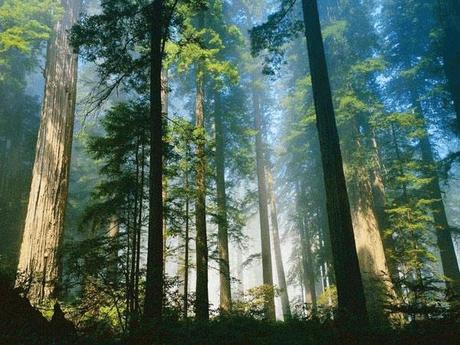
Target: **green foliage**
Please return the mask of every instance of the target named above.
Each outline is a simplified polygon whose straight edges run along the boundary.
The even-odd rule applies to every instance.
[[[54,24],[62,13],[59,1],[53,0],[5,0],[0,3],[0,81],[11,71],[11,66],[16,52],[30,57],[35,58],[43,43],[48,39]]]
[[[264,320],[265,316],[265,307],[268,303],[274,296],[276,291],[273,286],[266,285],[262,285],[250,289],[243,295],[242,299],[235,302],[234,308],[233,312],[237,315],[241,315],[247,317]]]
[[[250,30],[251,42],[251,52],[254,57],[264,52],[268,52],[265,56],[265,63],[263,71],[266,74],[274,74],[283,62],[287,44],[301,33],[304,27],[303,21],[298,19],[293,13],[293,9],[296,5],[296,1],[292,0],[282,0],[278,11],[268,16],[267,21],[264,23],[255,27]]]

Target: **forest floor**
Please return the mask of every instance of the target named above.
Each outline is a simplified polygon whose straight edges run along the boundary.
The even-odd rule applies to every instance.
[[[184,321],[173,322],[163,325],[163,345],[168,345],[350,345],[354,344],[375,345],[460,345],[460,322],[442,320],[419,323],[400,329],[353,329],[353,327],[343,327],[332,321],[323,323],[313,320],[293,320],[286,322],[267,322],[248,317],[215,318],[208,322]],[[13,290],[5,288],[0,284],[0,345],[64,345],[68,344],[95,345],[135,345],[152,344],[152,336],[139,336],[128,339],[124,339],[104,330],[97,323],[84,330],[75,331],[73,325],[65,319],[59,307],[55,308],[55,313],[50,322],[38,311],[32,307],[27,299],[21,297]]]

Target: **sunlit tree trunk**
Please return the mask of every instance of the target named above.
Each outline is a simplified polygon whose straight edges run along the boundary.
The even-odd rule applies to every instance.
[[[209,314],[208,279],[208,254],[207,237],[206,214],[206,160],[205,147],[204,106],[204,68],[201,61],[198,64],[196,79],[195,122],[197,139],[196,146],[196,199],[195,203],[196,231],[196,302],[195,309],[197,320],[209,320]],[[203,21],[203,14],[200,14],[201,22]]]
[[[147,271],[144,311],[144,319],[158,322],[162,319],[163,313],[164,268],[163,247],[163,205],[162,188],[163,166],[163,140],[162,111],[162,100],[161,96],[162,88],[162,42],[164,26],[164,1],[160,0],[154,0],[152,4],[152,21],[150,29],[150,117],[150,161],[149,184],[149,219],[148,238]]]
[[[288,293],[283,260],[282,261],[281,242],[279,232],[278,216],[276,198],[274,189],[272,172],[270,167],[267,163],[266,171],[267,173],[268,191],[270,203],[270,215],[272,228],[273,242],[279,288],[281,289],[280,293],[282,309],[283,315],[285,320],[291,318],[291,312]]]
[[[374,132],[367,123],[363,121],[361,125],[365,130],[368,139],[370,150],[370,163],[369,176],[371,185],[373,206],[374,212],[382,240],[389,273],[388,279],[393,283],[393,288],[399,297],[402,294],[394,283],[398,278],[399,271],[396,263],[391,255],[387,254],[394,250],[394,239],[390,236],[383,235],[390,225],[386,211],[386,203],[385,186],[383,177],[382,166],[378,141]]]
[[[216,179],[217,195],[218,217],[218,240],[219,262],[220,284],[220,306],[221,312],[228,313],[232,307],[229,257],[228,234],[227,203],[225,180],[225,132],[222,119],[221,95],[217,92],[215,98],[215,112],[214,116],[215,124],[216,156]]]
[[[258,189],[259,211],[260,222],[261,242],[263,278],[263,283],[268,287],[273,287],[273,281],[272,264],[270,238],[268,212],[268,202],[266,186],[265,156],[262,128],[262,116],[260,107],[260,103],[258,91],[254,89],[253,94],[254,117],[256,134],[256,158]],[[271,296],[266,296],[265,315],[268,320],[275,320],[275,313],[274,294]]]
[[[356,119],[345,126],[351,140],[346,140],[347,148],[344,152],[346,171],[348,178],[348,187],[354,231],[355,240],[365,292],[369,317],[374,324],[381,324],[387,322],[387,318],[385,314],[385,304],[388,303],[389,296],[395,296],[387,263],[381,235],[384,230],[379,228],[380,224],[376,214],[370,170],[364,163],[373,154],[368,152],[369,148],[363,146],[364,138],[359,131],[364,127]]]
[[[54,294],[58,277],[58,258],[57,254],[62,238],[64,227],[64,216],[68,193],[70,161],[75,111],[77,75],[77,56],[69,44],[68,37],[68,31],[78,18],[81,4],[80,0],[62,0],[64,15],[55,26],[48,45],[45,75],[45,92],[38,138],[28,207],[19,259],[17,284],[27,288],[27,295],[33,303],[38,303]]]
[[[333,105],[328,73],[325,56],[317,4],[317,0],[303,0],[303,11],[307,42],[309,59],[320,144],[321,155],[323,166],[330,234],[335,272],[340,316],[346,319],[366,323],[368,319],[363,285],[360,273],[349,203],[343,168],[342,158]]]

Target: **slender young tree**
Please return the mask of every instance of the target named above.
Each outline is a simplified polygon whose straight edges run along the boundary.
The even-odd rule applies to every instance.
[[[217,196],[218,218],[218,240],[219,262],[220,284],[220,306],[221,312],[227,313],[231,311],[232,307],[229,258],[228,229],[227,204],[225,173],[225,134],[222,119],[222,115],[221,96],[218,90],[215,96],[215,112],[214,116],[215,126],[216,158],[216,178]]]
[[[273,177],[271,167],[267,164],[267,183],[270,206],[270,212],[271,226],[273,238],[273,243],[275,258],[278,281],[279,288],[280,288],[282,311],[285,320],[292,317],[290,306],[284,267],[281,249],[281,241],[279,231],[277,205],[273,182]],[[267,163],[269,160],[267,157]]]
[[[189,270],[189,253],[190,231],[190,211],[189,182],[188,157],[188,146],[187,144],[186,152],[186,156],[187,166],[185,170],[184,182],[184,186],[186,194],[185,207],[185,227],[184,244],[185,248],[184,257],[184,294],[183,309],[184,318],[188,318],[188,302]]]
[[[325,184],[328,216],[334,266],[335,270],[340,316],[346,319],[354,319],[360,322],[366,323],[368,319],[363,285],[358,262],[349,202],[344,173],[339,139],[334,111],[322,36],[317,4],[317,0],[303,0],[302,4],[312,83],[313,94],[315,106]]]
[[[260,90],[254,89],[253,94],[254,120],[254,127],[256,131],[255,143],[256,157],[256,164],[258,187],[259,216],[260,220],[261,245],[263,278],[263,283],[268,287],[273,287],[272,258],[271,253],[270,236],[268,212],[268,202],[266,182],[265,159],[265,149],[263,140],[262,125],[262,112],[260,102]],[[270,320],[275,320],[276,316],[275,313],[274,294],[270,291],[270,295],[266,296],[265,311],[265,317]]]
[[[197,63],[196,80],[195,119],[195,131],[197,136],[196,149],[196,156],[197,160],[196,167],[196,204],[195,208],[196,226],[196,303],[196,317],[200,320],[209,320],[209,314],[208,277],[208,250],[207,237],[206,214],[206,172],[205,133],[204,105],[205,101],[204,88],[204,82],[205,74],[203,61],[200,58]],[[200,29],[204,27],[204,13],[200,11],[198,20]]]
[[[62,0],[61,4],[64,9],[64,14],[54,27],[53,31],[48,44],[45,74],[45,91],[34,165],[32,181],[18,267],[17,285],[25,288],[28,296],[32,303],[38,303],[53,295],[56,289],[59,268],[58,251],[64,228],[64,217],[68,191],[71,149],[72,143],[75,113],[77,74],[77,56],[70,45],[68,38],[68,32],[72,26],[78,19],[81,4],[81,0]]]

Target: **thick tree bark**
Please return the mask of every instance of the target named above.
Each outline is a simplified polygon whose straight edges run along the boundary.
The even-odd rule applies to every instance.
[[[306,34],[311,75],[319,136],[325,183],[330,234],[335,272],[340,316],[345,319],[357,321],[365,324],[368,320],[363,284],[361,277],[347,192],[339,141],[325,56],[317,4],[317,0],[303,0],[303,11]]]
[[[226,313],[230,312],[232,307],[230,271],[229,260],[228,231],[227,206],[227,202],[225,180],[225,132],[222,119],[221,95],[217,92],[215,98],[215,115],[214,113],[215,125],[216,155],[216,179],[217,195],[218,217],[218,240],[219,262],[220,284],[220,306],[221,312]]]
[[[375,205],[370,171],[364,163],[363,157],[367,157],[367,147],[363,147],[363,138],[359,130],[365,126],[357,120],[345,127],[351,140],[346,140],[347,148],[344,152],[346,167],[346,174],[349,178],[348,189],[354,230],[354,234],[362,278],[364,283],[368,314],[373,324],[383,324],[387,322],[387,317],[385,313],[385,305],[388,301],[389,296],[395,296],[387,263],[381,235],[384,229],[380,229],[378,220],[375,210]]]
[[[81,4],[80,0],[61,0],[65,13],[55,26],[49,42],[47,52],[45,93],[35,159],[28,207],[18,267],[17,285],[27,288],[27,295],[32,303],[38,303],[54,294],[58,276],[58,259],[57,252],[61,243],[64,226],[64,217],[68,191],[70,162],[75,112],[77,76],[77,56],[70,46],[68,39],[68,31],[78,18]]]
[[[197,138],[196,147],[196,155],[197,159],[196,168],[196,203],[195,207],[196,227],[196,301],[195,309],[197,320],[209,320],[209,314],[208,279],[208,254],[207,237],[206,214],[206,164],[205,143],[204,110],[204,69],[200,61],[197,71],[196,82],[196,95],[195,114]]]
[[[292,317],[290,306],[288,293],[284,267],[282,257],[281,246],[281,242],[279,233],[279,229],[277,207],[275,192],[274,191],[273,178],[270,166],[267,164],[267,173],[268,191],[270,203],[270,212],[272,229],[273,239],[273,243],[276,265],[278,281],[278,284],[281,291],[281,302],[283,315],[285,320]]]
[[[394,239],[390,236],[385,236],[384,233],[389,226],[389,221],[385,210],[386,204],[385,186],[382,171],[382,162],[381,164],[379,145],[374,132],[366,122],[363,122],[367,137],[369,138],[369,145],[371,149],[371,166],[369,172],[372,194],[373,208],[382,240],[389,272],[389,279],[393,285],[393,288],[399,297],[401,293],[393,283],[398,279],[399,272],[397,264],[391,256],[386,253],[394,248]]]
[[[256,157],[258,188],[259,210],[261,237],[262,264],[263,274],[263,284],[270,287],[273,287],[272,261],[270,239],[268,212],[268,203],[266,186],[265,163],[265,150],[262,132],[262,118],[258,91],[254,89],[253,94],[254,118],[255,122],[256,138]],[[265,307],[265,317],[270,320],[275,320],[275,313],[274,294],[271,296],[267,296],[267,299]]]
[[[457,0],[443,0],[439,2],[441,9],[440,11],[441,25],[444,30],[442,52],[444,65],[443,65],[448,84],[448,89],[451,94],[455,112],[456,112],[457,130],[460,131],[460,47],[459,39],[460,35],[460,2]]]
[[[163,15],[164,7],[164,2],[161,0],[155,0],[152,5],[152,16],[150,44],[151,53],[150,80],[150,147],[149,196],[149,217],[148,240],[147,266],[146,289],[145,295],[144,314],[144,319],[159,322],[162,320],[163,311],[164,267],[163,248],[163,207],[162,188],[163,166],[163,137],[162,114],[162,80],[161,76],[162,66],[162,42],[164,26],[164,19]]]

